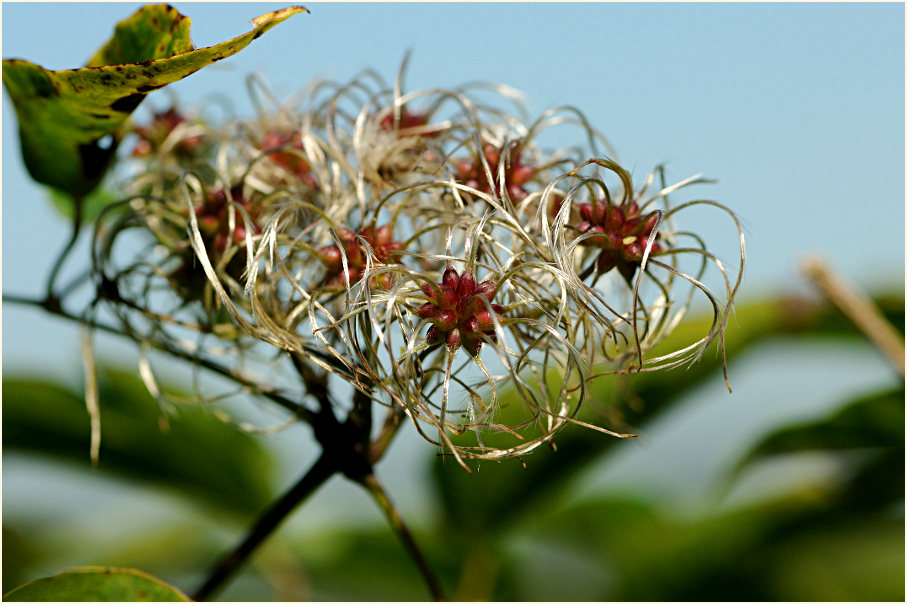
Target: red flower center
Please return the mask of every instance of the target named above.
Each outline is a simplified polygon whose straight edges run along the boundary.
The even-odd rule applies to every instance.
[[[300,152],[304,150],[300,133],[296,132],[277,130],[271,130],[266,133],[261,143],[261,149],[268,154],[269,159],[287,170],[300,181],[313,188],[317,186],[317,182],[311,172],[311,166]]]
[[[221,253],[225,251],[230,236],[227,194],[224,189],[220,189],[215,192],[208,194],[203,204],[194,208],[200,230],[203,235],[213,240],[215,250]],[[260,208],[243,197],[243,188],[240,183],[230,188],[230,198],[236,204],[242,207],[253,221],[260,212]],[[240,243],[245,240],[247,223],[240,214],[236,211],[232,233],[233,242]],[[260,234],[261,228],[252,221],[253,234]]]
[[[596,264],[597,274],[605,274],[615,267],[630,282],[642,259],[658,219],[656,210],[643,216],[635,202],[622,206],[614,206],[601,199],[592,203],[587,203],[577,206],[582,220],[575,228],[581,235],[592,234],[581,242],[582,245],[601,248]],[[658,242],[659,236],[657,232],[651,248],[651,254],[663,251]]]
[[[454,351],[462,345],[473,356],[477,355],[485,337],[493,341],[496,339],[494,329],[494,315],[503,315],[504,309],[501,305],[491,303],[497,291],[497,285],[492,279],[477,283],[471,271],[465,271],[461,276],[454,268],[449,268],[444,271],[441,284],[424,282],[421,289],[429,300],[417,310],[418,315],[432,324],[426,335],[428,343],[444,341],[450,350]]]
[[[328,269],[325,278],[325,284],[329,286],[343,286],[347,282],[344,273],[342,257],[345,252],[347,265],[346,271],[351,285],[363,279],[367,265],[366,250],[363,240],[371,249],[374,260],[381,264],[392,264],[398,262],[399,255],[398,251],[403,248],[400,242],[393,240],[392,225],[385,225],[376,229],[374,226],[366,226],[357,233],[349,229],[343,228],[338,229],[337,233],[342,241],[343,249],[336,245],[322,247],[318,252],[320,258]],[[393,286],[391,274],[384,274],[375,278],[374,285],[388,289]]]
[[[483,153],[492,177],[490,182],[484,165],[480,158],[460,161],[456,166],[456,180],[482,192],[495,195],[500,191],[499,173],[503,150],[487,142],[483,147]],[[536,169],[521,162],[521,148],[517,146],[512,149],[504,169],[503,182],[505,183],[507,192],[512,200],[522,200],[529,194],[523,186],[534,176]]]

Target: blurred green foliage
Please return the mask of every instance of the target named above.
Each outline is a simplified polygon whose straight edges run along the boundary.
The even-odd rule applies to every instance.
[[[470,475],[446,458],[431,459],[431,483],[424,486],[436,493],[437,509],[427,522],[415,527],[416,537],[453,600],[707,600],[904,600],[904,388],[881,385],[815,419],[781,427],[764,434],[723,479],[729,490],[755,468],[804,455],[826,455],[836,469],[829,481],[804,480],[774,494],[732,506],[705,506],[692,514],[671,514],[671,505],[648,494],[627,492],[571,499],[568,492],[585,472],[619,450],[624,441],[579,428],[562,430],[553,449],[541,449],[521,460],[483,464]],[[265,456],[259,443],[203,413],[174,417],[169,435],[158,434],[158,404],[147,396],[133,372],[105,372],[101,401],[103,431],[101,470],[165,486],[192,497],[200,511],[229,502],[243,512],[264,508],[272,491]],[[334,525],[304,537],[283,530],[253,558],[253,563],[224,594],[226,599],[423,600],[429,597],[419,574],[387,526],[344,527]],[[3,447],[88,466],[88,422],[79,393],[37,378],[4,379]],[[703,382],[721,381],[721,358],[710,352],[691,368],[601,380],[593,385],[596,401],[583,410],[587,418],[604,413],[617,428],[641,432]],[[118,543],[116,534],[95,534],[109,554],[111,564],[131,563],[189,591],[217,555],[233,541],[188,517],[185,524],[149,529],[146,548],[132,536]],[[780,337],[857,342],[861,336],[848,321],[826,306],[800,299],[778,299],[739,305],[728,338],[729,364],[756,346]],[[52,557],[47,532],[7,514],[4,518],[4,591]],[[901,295],[876,298],[889,321],[903,331],[904,301]],[[698,325],[691,319],[671,337],[693,341]],[[178,570],[166,552],[178,541],[185,550]],[[92,558],[84,563],[109,563]]]
[[[134,371],[106,369],[100,374],[101,440],[99,472],[131,480],[141,481],[196,497],[207,506],[244,516],[256,512],[272,498],[273,461],[261,441],[226,424],[208,410],[198,406],[181,406],[166,413],[150,395]],[[50,382],[46,377],[22,377],[3,378],[3,445],[5,451],[16,450],[54,459],[84,469],[90,469],[89,449],[90,441],[89,419],[82,391]]]

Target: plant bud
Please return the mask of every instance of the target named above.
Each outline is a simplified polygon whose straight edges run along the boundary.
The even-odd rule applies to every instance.
[[[603,200],[598,200],[591,206],[591,216],[590,221],[595,224],[600,225],[604,225],[606,222],[606,216],[608,215],[609,205]]]
[[[454,329],[447,335],[446,342],[447,346],[451,351],[455,351],[460,347],[461,343],[461,335],[459,329]]]
[[[496,282],[493,280],[486,280],[477,285],[474,292],[474,296],[482,296],[489,301],[493,299],[496,293]]]
[[[342,255],[341,250],[336,246],[332,245],[320,248],[317,253],[320,260],[330,269],[336,269],[342,266]]]
[[[632,259],[641,259],[644,251],[639,239],[633,237],[633,241],[624,247],[624,255]]]
[[[417,314],[418,314],[420,318],[429,320],[434,319],[438,317],[441,311],[435,304],[431,303],[425,303],[417,310]]]
[[[616,264],[619,272],[627,282],[629,284],[631,284],[634,276],[637,269],[637,263],[631,262],[623,262]]]
[[[606,231],[618,231],[623,227],[625,220],[625,216],[624,212],[620,207],[612,206],[607,213],[606,217],[599,223],[604,225]]]
[[[465,271],[460,277],[457,289],[457,295],[462,298],[465,298],[473,295],[476,287],[476,281],[474,275],[469,271]]]
[[[348,243],[356,243],[356,233],[350,229],[343,227],[338,227],[336,230],[337,235],[343,242]]]
[[[440,311],[436,320],[436,325],[442,330],[446,331],[454,328],[457,324],[457,315],[455,312],[447,310]]]
[[[205,215],[198,218],[198,223],[200,231],[209,236],[214,235],[219,230],[220,226],[219,220],[215,216]],[[199,212],[198,207],[195,212]]]
[[[393,234],[392,233],[392,229],[390,225],[384,225],[376,230],[374,233],[373,239],[376,246],[386,246],[392,243]]]
[[[450,288],[455,292],[457,288],[460,280],[459,274],[456,270],[451,267],[446,269],[443,274],[442,279],[442,284]]]
[[[658,211],[652,211],[646,220],[642,231],[646,236],[650,235],[656,224],[658,220]]]
[[[486,143],[483,148],[483,152],[487,161],[491,167],[496,167],[500,160],[500,151],[493,145],[489,143]]]
[[[487,310],[481,310],[475,314],[474,318],[477,322],[477,329],[483,332],[493,331],[494,327],[494,320],[491,313]]]
[[[442,286],[440,295],[438,298],[438,303],[442,308],[451,309],[456,307],[458,298],[455,290],[446,286]]]
[[[456,163],[455,168],[457,180],[463,180],[467,178],[472,172],[473,166],[472,162],[468,160],[464,160]],[[474,186],[468,183],[466,183],[470,186]]]
[[[423,282],[420,286],[421,290],[429,299],[434,300],[440,295],[440,291],[438,287],[433,283],[427,282]]]
[[[521,186],[511,183],[507,183],[507,193],[509,197],[513,200],[521,200],[526,197],[527,193]]]
[[[518,165],[513,168],[509,178],[510,183],[517,186],[522,185],[529,181],[535,173],[535,169],[526,165]]]
[[[585,203],[579,205],[579,211],[580,215],[584,222],[582,224],[587,224],[591,222],[592,218],[592,209],[590,204]],[[582,225],[581,225],[579,230],[582,230]]]
[[[482,339],[478,337],[474,337],[463,341],[463,347],[470,355],[474,357],[478,355],[481,349],[483,343]]]

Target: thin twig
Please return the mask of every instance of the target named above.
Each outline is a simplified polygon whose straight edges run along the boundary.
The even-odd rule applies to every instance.
[[[256,393],[280,405],[302,420],[311,423],[314,418],[314,413],[308,409],[275,391],[264,390],[253,380],[233,370],[219,364],[214,361],[172,346],[158,340],[150,339],[146,342],[154,348],[177,358],[191,362],[230,379],[243,386],[254,388]],[[64,309],[45,300],[41,300],[10,294],[3,294],[2,298],[3,302],[34,306],[38,307],[53,315],[73,321],[90,328],[123,337],[129,337],[123,331],[113,326],[101,323],[94,320],[88,320],[65,311]]]
[[[886,319],[876,304],[864,293],[852,284],[847,282],[829,266],[825,260],[817,257],[810,257],[801,262],[801,269],[830,302],[856,326],[885,355],[901,376],[905,378],[905,346],[904,339]]]
[[[209,574],[207,580],[192,596],[195,601],[207,600],[224,586],[227,581],[265,539],[269,537],[286,517],[301,503],[331,477],[337,471],[334,465],[326,456],[322,455],[294,486],[268,509],[258,520],[241,543],[218,562]]]
[[[54,304],[59,306],[59,299],[54,292],[55,282],[65,260],[74,246],[78,238],[81,231],[82,221],[82,206],[83,200],[80,198],[76,198],[73,205],[74,209],[72,228],[70,238],[58,256],[50,272],[46,288],[46,301],[48,306]]]
[[[390,500],[374,473],[362,477],[360,483],[371,495],[384,513],[392,528],[415,563],[427,585],[435,601],[447,601],[440,582],[404,521]]]

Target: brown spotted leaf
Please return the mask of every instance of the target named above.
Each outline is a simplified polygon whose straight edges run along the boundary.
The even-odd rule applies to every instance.
[[[95,189],[110,164],[127,118],[149,92],[177,81],[208,65],[237,53],[269,29],[297,13],[307,11],[303,6],[293,6],[265,14],[252,20],[254,28],[247,33],[212,47],[193,49],[189,34],[190,20],[168,5],[152,5],[144,7],[118,25],[112,38],[89,62],[88,66],[78,69],[51,71],[21,59],[3,60],[3,82],[16,109],[23,157],[27,169],[34,180],[63,191],[78,199]]]
[[[112,38],[87,62],[86,67],[100,67],[111,65],[142,62],[154,58],[165,58],[194,50],[190,35],[191,19],[184,16],[171,6],[164,4],[144,6],[130,17],[117,24]]]

